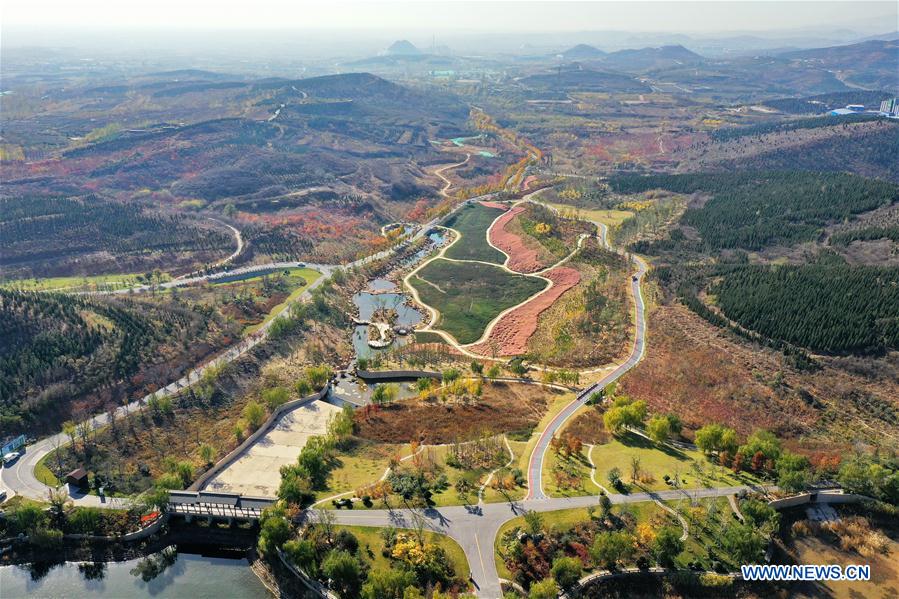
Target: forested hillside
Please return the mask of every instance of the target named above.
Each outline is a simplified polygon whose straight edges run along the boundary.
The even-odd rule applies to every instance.
[[[830,172],[849,172],[863,176],[881,178],[899,182],[899,170],[896,166],[899,155],[899,123],[879,121],[877,127],[832,139],[815,140],[788,147],[774,147],[754,155],[732,160],[720,161],[713,165],[715,169],[729,170],[800,170]]]
[[[612,178],[609,183],[618,193],[637,193],[655,189],[663,189],[686,194],[705,192],[713,196],[703,207],[688,208],[681,223],[697,228],[705,246],[710,249],[735,248],[758,250],[773,244],[789,245],[818,238],[826,224],[848,219],[857,214],[891,204],[899,197],[899,185],[840,173],[776,172],[737,172],[731,173],[634,176]]]
[[[864,113],[833,116],[807,118],[784,121],[778,121],[742,127],[731,127],[719,129],[711,133],[711,138],[717,141],[725,141],[741,137],[762,135],[769,133],[791,131],[824,127],[830,127],[841,124],[874,121],[887,121],[885,117],[876,114]]]
[[[144,381],[165,381],[177,370],[167,364],[171,358],[180,358],[178,368],[223,343],[223,325],[207,313],[196,312],[176,302],[99,299],[58,294],[20,292],[0,289],[0,422],[4,431],[45,430],[80,410],[95,412],[108,401],[118,402],[128,396],[128,391],[146,388]],[[152,367],[156,376],[144,376]]]
[[[234,246],[234,241],[224,228],[214,229],[205,224],[202,228],[196,219],[187,216],[145,211],[138,203],[123,203],[93,196],[79,197],[29,197],[0,199],[0,236],[4,248],[0,256],[0,269],[23,269],[29,274],[53,274],[67,261],[79,259],[89,254],[100,252],[111,254],[124,264],[132,257],[132,264],[151,266],[149,259],[154,252],[173,254],[187,252],[201,252],[205,256],[226,256]]]
[[[852,267],[840,264],[809,264],[796,266],[746,266],[730,271],[711,290],[724,314],[745,327],[767,336],[818,351],[830,353],[868,353],[899,349],[899,268],[867,267]]]

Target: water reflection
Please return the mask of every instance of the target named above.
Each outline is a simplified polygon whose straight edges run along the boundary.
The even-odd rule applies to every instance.
[[[368,290],[372,292],[379,292],[392,291],[396,290],[397,286],[394,282],[387,279],[380,278],[376,278],[368,283]]]
[[[197,599],[222,599],[228,597],[266,597],[268,592],[249,567],[246,558],[211,557],[178,552],[172,547],[139,560],[103,563],[48,563],[0,567],[0,598],[38,598],[83,597],[151,599],[165,597]]]
[[[105,578],[106,572],[106,563],[102,562],[84,563],[78,564],[78,570],[86,582],[87,581],[101,581]]]
[[[138,576],[145,582],[149,582],[155,579],[170,567],[176,563],[178,557],[177,550],[173,547],[168,547],[162,551],[151,555],[138,561],[134,568],[130,571],[131,575]]]

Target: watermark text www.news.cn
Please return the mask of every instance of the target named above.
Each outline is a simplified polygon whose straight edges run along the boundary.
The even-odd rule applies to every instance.
[[[870,565],[812,565],[808,565],[742,565],[741,570],[743,579],[749,581],[870,581]]]

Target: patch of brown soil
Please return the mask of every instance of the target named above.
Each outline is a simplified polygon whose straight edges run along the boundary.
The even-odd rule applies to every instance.
[[[681,416],[686,429],[695,429],[710,422],[720,422],[746,435],[762,427],[790,440],[789,445],[805,453],[813,453],[855,440],[899,447],[899,437],[893,420],[897,405],[890,398],[899,397],[899,381],[891,358],[819,359],[823,368],[814,372],[798,371],[790,367],[780,353],[746,342],[708,323],[681,305],[660,306],[650,314],[647,352],[643,361],[622,379],[619,389],[634,398],[646,400],[651,412],[672,412]]]
[[[486,433],[504,433],[529,429],[535,426],[546,411],[548,404],[559,392],[536,385],[496,383],[484,385],[482,397],[475,403],[442,405],[435,400],[422,401],[416,399],[396,402],[371,413],[366,418],[363,410],[356,411],[357,436],[382,443],[405,443],[416,440],[429,444],[438,444],[471,439]]]
[[[810,534],[793,539],[788,548],[800,564],[839,564],[843,566],[862,563],[870,565],[871,580],[862,582],[830,581],[819,583],[819,593],[800,594],[799,597],[829,597],[835,599],[854,599],[858,597],[895,597],[899,572],[899,563],[894,558],[899,545],[895,539],[895,530],[885,530],[863,526],[859,527],[859,532],[864,534],[865,541],[877,535],[886,546],[883,551],[861,553],[847,548],[842,548],[841,543],[850,539],[850,535],[844,534],[842,525],[849,523],[857,526],[858,519],[849,517],[834,525],[836,535],[822,527],[813,526]]]
[[[603,444],[611,441],[611,436],[605,428],[603,420],[603,412],[596,406],[589,406],[587,410],[578,415],[565,426],[563,433],[572,435],[585,443],[592,444]]]
[[[521,273],[532,273],[546,267],[539,258],[538,252],[534,249],[528,247],[522,237],[508,230],[507,225],[527,208],[523,205],[519,204],[498,218],[488,232],[490,241],[495,246],[499,248],[509,256],[508,268]]]
[[[219,311],[224,315],[232,318],[237,321],[243,326],[248,326],[257,324],[263,320],[274,307],[281,303],[288,297],[288,293],[278,292],[269,297],[261,297],[256,300],[239,303],[233,303],[223,306]]]
[[[479,203],[485,207],[499,209],[504,211],[509,210],[509,205],[497,202],[489,201],[480,201]]]
[[[817,420],[816,412],[794,396],[781,396],[752,373],[757,369],[772,370],[774,357],[763,351],[753,352],[744,349],[712,328],[708,329],[700,318],[682,306],[661,306],[650,314],[649,342],[644,360],[622,380],[620,390],[636,399],[646,399],[651,412],[675,412],[682,418],[685,428],[696,429],[710,422],[718,422],[734,428],[744,435],[758,428],[770,429],[780,436],[793,436],[808,430]]]
[[[553,281],[554,285],[529,301],[504,315],[492,329],[488,339],[470,348],[474,352],[487,356],[497,355],[504,356],[519,355],[527,352],[527,341],[536,330],[539,315],[548,308],[560,297],[580,281],[580,273],[571,267],[559,267],[548,272],[544,275]]]

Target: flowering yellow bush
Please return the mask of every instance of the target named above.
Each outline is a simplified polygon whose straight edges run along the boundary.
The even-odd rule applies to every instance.
[[[620,203],[617,207],[622,210],[631,210],[639,212],[648,208],[653,205],[653,201],[629,201]]]
[[[425,550],[428,546],[426,544],[424,549],[412,535],[399,534],[392,551],[392,557],[407,563],[414,565],[420,564],[425,561]]]
[[[641,523],[636,528],[636,539],[639,545],[644,546],[648,546],[652,544],[656,537],[656,533],[652,526],[648,523]]]
[[[560,198],[571,201],[577,200],[583,197],[583,193],[579,190],[574,188],[567,188],[562,190],[559,194]]]

